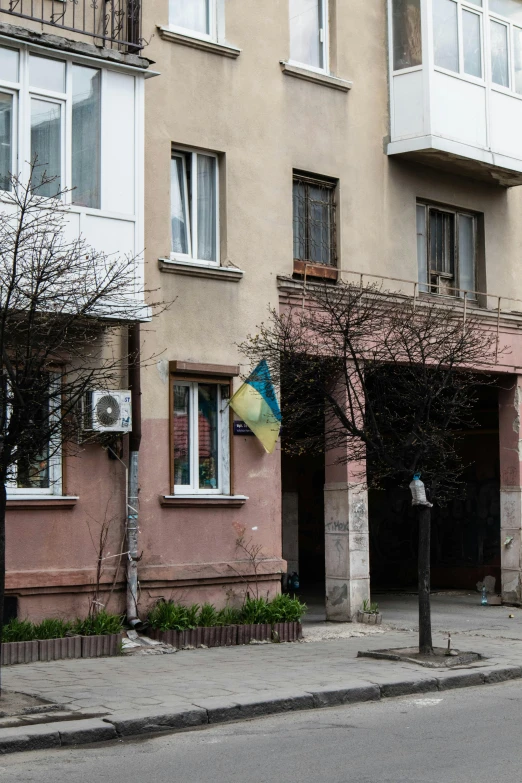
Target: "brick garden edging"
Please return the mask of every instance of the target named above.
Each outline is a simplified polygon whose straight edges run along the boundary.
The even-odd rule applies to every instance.
[[[1,643],[1,665],[7,665],[78,658],[86,658],[119,655],[122,638],[122,633],[93,636],[74,636],[55,639],[21,642]]]
[[[244,645],[248,644],[252,641],[270,641],[293,642],[302,638],[302,624],[297,622],[286,622],[273,624],[258,624],[204,627],[181,631],[172,630],[162,631],[155,629],[147,629],[147,635],[151,638],[173,646],[179,648],[191,646],[196,647],[203,645],[207,647],[214,647]]]

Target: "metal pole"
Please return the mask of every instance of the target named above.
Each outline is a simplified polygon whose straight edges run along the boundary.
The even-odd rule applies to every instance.
[[[129,385],[132,395],[132,431],[129,438],[128,502],[127,507],[127,582],[127,622],[134,625],[139,622],[138,611],[138,602],[139,516],[139,451],[141,440],[141,387],[140,364],[140,324],[133,324],[129,329],[128,339],[129,369]]]

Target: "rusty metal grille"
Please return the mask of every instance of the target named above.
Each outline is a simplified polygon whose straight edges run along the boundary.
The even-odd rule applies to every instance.
[[[55,33],[61,31],[71,32],[87,36],[93,39],[95,44],[136,54],[143,48],[142,31],[142,0],[0,0],[0,21],[7,22],[10,16],[12,23],[16,19],[24,19],[38,22],[44,25],[44,32]]]
[[[294,242],[294,259],[307,263],[335,267],[337,263],[336,250],[336,215],[335,192],[336,186],[334,182],[307,177],[299,175],[294,175],[293,186],[293,220]]]

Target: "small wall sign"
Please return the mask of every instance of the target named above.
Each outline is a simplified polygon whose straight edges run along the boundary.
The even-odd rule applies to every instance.
[[[234,435],[252,436],[254,434],[245,423],[244,421],[237,421],[237,420],[233,422],[233,431]]]

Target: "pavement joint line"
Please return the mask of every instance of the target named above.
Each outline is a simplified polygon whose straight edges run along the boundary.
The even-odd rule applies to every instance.
[[[409,678],[402,678],[400,672],[392,681],[376,683],[369,680],[353,681],[344,685],[326,685],[304,690],[285,690],[236,694],[195,699],[194,703],[168,709],[168,706],[147,711],[142,709],[118,712],[102,717],[0,729],[0,754],[104,742],[119,738],[186,730],[227,722],[232,722],[291,712],[354,704],[428,692],[500,683],[522,678],[522,666],[501,666],[485,671],[437,671],[436,676],[424,676],[420,672]]]

